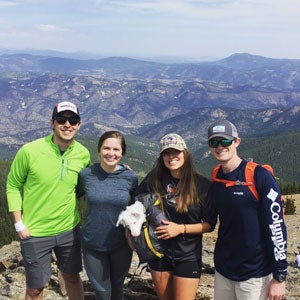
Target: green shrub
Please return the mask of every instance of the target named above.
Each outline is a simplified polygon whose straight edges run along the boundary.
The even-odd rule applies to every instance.
[[[284,202],[284,210],[286,215],[294,215],[296,211],[295,200],[292,196],[292,195],[290,196],[286,196],[286,198]]]

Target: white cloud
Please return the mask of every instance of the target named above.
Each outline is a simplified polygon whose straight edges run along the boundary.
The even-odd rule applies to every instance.
[[[141,0],[137,1],[133,0],[111,0],[113,1],[97,0],[100,2],[109,4],[113,9],[117,8],[125,10],[132,10],[139,11],[146,14],[148,13],[165,14],[173,14],[180,15],[191,18],[196,17],[212,18],[217,17],[232,17],[232,18],[240,16],[259,17],[263,16],[268,17],[271,15],[286,16],[293,15],[295,16],[300,14],[300,0],[263,0],[265,1],[258,0]]]
[[[7,7],[18,6],[19,4],[18,2],[10,1],[0,1],[0,7]]]
[[[134,1],[130,0],[128,1],[124,0],[126,1],[111,1],[111,4],[118,7],[123,8],[138,10],[145,12],[156,13],[170,13],[181,14],[186,13],[192,11],[193,5],[193,4],[188,1],[182,0],[156,0],[146,1],[148,0]]]
[[[121,52],[142,54],[146,52],[166,55],[171,54],[201,56],[216,55],[223,57],[234,52],[246,52],[274,56],[299,57],[300,49],[300,42],[297,38],[300,28],[300,0],[42,0],[0,0],[0,47],[7,47],[14,44],[19,47],[31,45],[36,48],[49,48],[49,45],[59,50],[75,50],[117,52]],[[14,38],[7,39],[8,34]]]
[[[66,29],[55,25],[49,24],[41,24],[38,26],[40,30],[44,31],[57,33],[58,32],[64,32],[68,30]]]

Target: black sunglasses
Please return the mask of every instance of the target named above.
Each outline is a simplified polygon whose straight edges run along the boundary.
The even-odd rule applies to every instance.
[[[233,140],[227,139],[225,139],[219,140],[212,139],[208,141],[208,144],[210,148],[217,148],[220,144],[223,147],[228,147],[232,144]]]
[[[77,116],[72,116],[68,117],[64,116],[58,116],[53,120],[55,120],[59,123],[58,124],[62,125],[66,123],[67,121],[73,126],[79,123],[80,122],[80,118]]]

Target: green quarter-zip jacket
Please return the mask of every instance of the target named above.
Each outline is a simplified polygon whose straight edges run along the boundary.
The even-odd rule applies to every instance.
[[[49,136],[35,140],[22,146],[16,155],[7,178],[7,195],[9,211],[22,211],[22,220],[32,236],[53,236],[71,229],[75,227],[79,222],[79,216],[75,191],[78,179],[79,172],[90,164],[90,155],[88,150],[75,140],[62,155],[59,148],[60,147],[52,142],[53,133]]]

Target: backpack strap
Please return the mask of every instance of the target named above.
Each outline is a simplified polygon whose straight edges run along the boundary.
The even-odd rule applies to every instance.
[[[275,179],[275,177],[274,170],[272,166],[268,164],[263,164],[262,167],[263,167],[269,171],[272,175]]]
[[[217,182],[225,183],[226,188],[227,187],[238,186],[248,186],[249,184],[250,183],[246,180],[245,182],[237,180],[236,181],[232,180],[223,179],[217,178],[217,174],[221,166],[220,164],[213,169],[211,177],[212,181]],[[254,184],[252,182],[252,180],[250,184]]]
[[[215,166],[211,174],[211,179],[212,181],[216,181],[217,177],[217,174],[221,166],[221,164],[219,164]]]
[[[258,164],[252,161],[248,161],[245,168],[245,179],[248,184],[248,186],[250,190],[257,200],[259,200],[259,195],[256,189],[254,180],[254,176],[255,168],[256,168]]]
[[[217,174],[221,166],[220,164],[215,167],[212,172],[211,177],[212,181],[224,183],[226,187],[239,186],[248,186],[250,190],[258,201],[259,197],[259,196],[255,187],[254,178],[254,173],[255,169],[258,164],[254,162],[247,162],[245,169],[245,182],[241,181],[237,180],[237,181],[223,179],[217,178]]]
[[[221,179],[217,178],[217,175],[221,167],[221,164],[218,164],[213,170],[211,176],[211,178],[213,182],[220,182],[225,183],[226,187],[234,186],[236,185],[236,181],[229,180],[223,179]]]
[[[229,180],[217,178],[217,175],[221,167],[221,166],[219,163],[213,170],[211,176],[212,181],[216,182],[220,182],[225,183],[226,187],[234,186],[236,185],[236,181]]]
[[[154,247],[150,239],[149,233],[146,223],[143,223],[142,228],[144,232],[145,239],[148,247],[153,254],[160,258],[161,258],[165,255],[164,254],[157,251]]]

